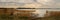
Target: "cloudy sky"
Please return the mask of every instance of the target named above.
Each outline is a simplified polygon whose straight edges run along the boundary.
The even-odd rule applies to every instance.
[[[13,8],[16,8],[16,7],[31,7],[31,8],[36,8],[37,7],[37,8],[60,8],[60,0],[0,0],[1,3],[0,3],[0,7],[13,7]],[[4,2],[9,2],[9,3],[4,3]],[[3,2],[3,3],[2,3]]]

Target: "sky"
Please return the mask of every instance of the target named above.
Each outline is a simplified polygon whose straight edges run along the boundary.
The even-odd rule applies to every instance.
[[[0,7],[4,7],[4,6],[8,8],[11,7],[11,8],[14,7],[12,8],[24,7],[36,8],[60,8],[60,0],[0,0],[0,2],[9,2],[7,3],[0,3],[1,6]]]

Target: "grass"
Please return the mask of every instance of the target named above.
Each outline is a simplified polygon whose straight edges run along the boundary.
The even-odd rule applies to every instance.
[[[22,19],[27,20],[29,18],[25,16],[26,17],[23,16],[22,18],[21,16],[17,18],[15,16],[5,15],[0,15],[0,20],[15,20],[13,19],[24,20]]]
[[[22,19],[27,20],[28,20],[28,17],[25,16],[21,17],[21,16],[17,18],[15,16],[7,15],[0,15],[0,20],[15,20],[13,19],[24,20]],[[50,17],[42,18],[42,20],[60,20],[60,16],[52,16],[54,17]],[[36,20],[37,20],[37,19],[36,18]],[[38,18],[38,20],[39,20],[39,19]]]

